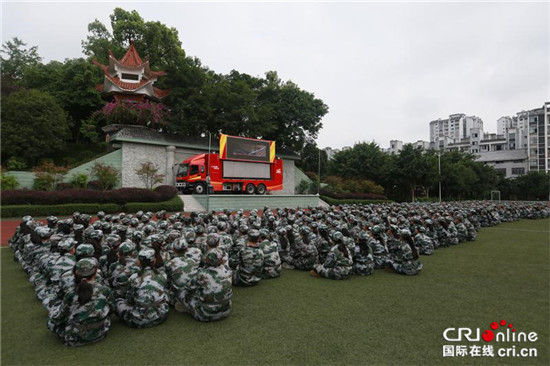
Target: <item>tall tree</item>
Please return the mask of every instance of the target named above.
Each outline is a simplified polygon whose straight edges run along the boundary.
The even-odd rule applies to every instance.
[[[103,63],[108,62],[109,51],[113,52],[117,57],[121,57],[132,41],[140,55],[149,57],[151,67],[155,69],[170,69],[175,68],[185,59],[185,53],[181,46],[177,29],[168,27],[160,22],[146,22],[137,11],[127,11],[121,8],[115,8],[110,17],[112,34],[104,24],[97,20],[88,25],[89,34],[86,40],[81,43],[85,54]]]
[[[296,165],[305,172],[311,172],[317,175],[319,172],[319,161],[320,163],[320,169],[321,177],[325,176],[328,171],[328,157],[325,151],[321,150],[317,147],[316,143],[307,143],[301,151],[300,153],[301,159]]]
[[[80,58],[78,59],[66,59],[64,63],[53,61],[47,64],[40,64],[26,69],[21,84],[30,89],[38,89],[47,92],[53,96],[68,113],[69,121],[72,126],[71,131],[73,141],[80,142],[80,130],[82,122],[88,118],[94,111],[101,107],[104,103],[95,87],[101,80],[97,72],[97,68],[85,59]]]
[[[340,176],[346,178],[355,178],[368,179],[380,184],[383,184],[386,180],[386,175],[387,163],[391,158],[383,152],[375,142],[365,143],[367,142],[361,142],[356,144],[350,149],[336,153],[330,165],[330,174]]]
[[[40,64],[41,58],[39,55],[37,46],[33,46],[25,49],[26,43],[15,36],[11,41],[6,41],[2,46],[0,53],[5,54],[8,58],[0,57],[2,68],[2,76],[8,76],[15,80],[21,79],[26,68]]]
[[[1,113],[2,123],[1,145],[2,159],[7,159],[12,156],[19,156],[24,158],[30,166],[35,164],[39,158],[44,157],[48,154],[63,148],[65,139],[68,135],[68,127],[66,113],[52,96],[44,92],[36,90],[23,90],[12,94],[3,101]]]

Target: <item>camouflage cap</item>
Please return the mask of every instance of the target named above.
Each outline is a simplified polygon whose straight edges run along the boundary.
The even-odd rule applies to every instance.
[[[224,256],[222,251],[218,249],[212,249],[208,251],[203,260],[204,264],[211,267],[220,265],[223,261]]]
[[[130,254],[136,250],[135,244],[132,242],[128,240],[126,240],[120,245],[118,249],[119,253],[123,255],[127,255]]]
[[[259,230],[260,236],[260,237],[265,238],[267,238],[269,235],[269,230],[265,228],[263,228]]]
[[[80,232],[84,230],[84,225],[80,224],[77,224],[73,226],[73,230],[76,232]]]
[[[35,229],[36,234],[42,239],[49,238],[53,234],[53,230],[51,228],[43,226],[40,226]]]
[[[340,243],[343,239],[343,235],[340,231],[336,231],[332,233],[332,238],[336,243]]]
[[[75,255],[79,257],[91,257],[94,253],[94,249],[93,245],[89,244],[81,244],[77,246],[76,250]]]
[[[260,237],[260,233],[259,230],[253,229],[249,231],[248,232],[248,238],[251,240],[256,240]]]
[[[73,238],[68,238],[64,240],[63,240],[58,244],[58,248],[65,251],[70,251],[74,248],[77,243]]]
[[[75,274],[76,274],[81,277],[87,277],[91,276],[96,273],[97,269],[97,262],[94,260],[90,258],[83,258],[78,261],[75,266]]]
[[[215,247],[218,245],[219,241],[219,235],[215,233],[211,233],[209,234],[208,234],[206,242],[209,247]]]
[[[155,258],[155,251],[152,249],[147,248],[140,250],[140,251],[138,255],[140,260],[146,260],[150,262],[152,262]]]
[[[172,245],[172,249],[176,252],[180,252],[185,250],[188,246],[188,244],[185,238],[182,237],[175,240]]]

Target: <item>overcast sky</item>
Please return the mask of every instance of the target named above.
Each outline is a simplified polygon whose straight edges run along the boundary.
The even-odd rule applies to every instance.
[[[429,122],[456,112],[483,118],[485,132],[496,132],[496,121],[499,117],[542,106],[550,97],[550,6],[549,2],[529,3],[298,3],[267,3],[101,2],[13,3],[2,1],[2,43],[16,36],[31,46],[36,46],[44,61],[83,57],[81,43],[87,36],[87,24],[97,19],[109,26],[109,16],[115,7],[138,11],[145,21],[158,21],[177,29],[186,55],[199,57],[204,65],[219,73],[226,73],[233,69],[256,76],[263,76],[266,71],[276,70],[282,80],[291,80],[330,106],[317,141],[320,147],[340,148],[361,141],[374,141],[385,149],[393,139],[409,142],[429,139]]]

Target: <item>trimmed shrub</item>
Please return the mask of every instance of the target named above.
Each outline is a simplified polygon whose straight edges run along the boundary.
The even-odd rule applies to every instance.
[[[94,165],[92,166],[91,171],[91,175],[95,177],[100,184],[101,185],[101,189],[105,191],[111,189],[118,183],[119,179],[119,172],[115,168],[110,165],[100,163],[96,161]]]
[[[392,203],[395,201],[389,200],[377,200],[375,199],[371,200],[349,199],[335,199],[327,196],[321,195],[320,198],[327,203],[331,205],[352,204],[375,204],[388,203]]]
[[[363,200],[387,200],[387,197],[381,194],[373,193],[361,193],[341,192],[337,193],[330,190],[326,188],[322,188],[319,194],[332,198],[340,200],[344,199]]]
[[[4,191],[5,190],[12,190],[16,189],[19,185],[19,183],[16,177],[15,176],[2,173],[0,177],[0,190]]]
[[[89,179],[87,174],[83,173],[76,173],[71,176],[70,182],[73,187],[78,188],[86,188],[88,184]]]
[[[97,190],[102,190],[102,187],[100,182],[96,180],[93,180],[88,182],[87,187],[88,189]]]
[[[4,192],[0,198],[1,205],[18,205],[22,204],[39,205],[71,204],[76,203],[93,203],[97,204],[114,203],[121,205],[131,202],[160,202],[168,200],[177,195],[177,190],[173,187],[165,186],[157,191],[139,188],[125,188],[109,191],[102,191],[86,189],[69,189],[58,191],[48,192],[33,190],[9,190]]]
[[[73,189],[73,187],[71,183],[70,183],[60,182],[62,183],[58,183],[55,189],[58,191],[66,190],[71,189]]]
[[[163,202],[134,202],[124,205],[120,205],[112,203],[106,204],[84,203],[56,205],[10,205],[2,206],[2,218],[15,217],[19,218],[27,215],[31,215],[35,217],[39,216],[60,215],[71,215],[76,211],[83,213],[94,215],[99,211],[103,211],[107,213],[116,213],[120,212],[133,213],[140,211],[154,211],[165,210],[171,212],[178,212],[183,210],[183,203],[179,197],[176,196],[171,199]]]
[[[2,218],[13,217],[22,217],[26,215],[30,215],[35,217],[39,216],[60,215],[71,215],[77,211],[81,213],[95,214],[99,211],[103,211],[107,213],[114,213],[123,211],[121,206],[114,204],[67,204],[63,205],[12,205],[2,206]]]
[[[62,181],[64,176],[67,172],[69,168],[57,166],[52,162],[48,161],[44,161],[40,166],[33,168],[36,178],[32,187],[37,190],[41,190],[52,191],[56,187],[58,183]]]
[[[167,185],[160,185],[154,189],[154,193],[155,192],[160,196],[162,201],[168,200],[172,198],[178,194],[178,190],[173,186]]]

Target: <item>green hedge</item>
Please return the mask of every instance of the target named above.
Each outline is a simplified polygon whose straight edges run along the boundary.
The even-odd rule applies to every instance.
[[[371,200],[349,199],[337,199],[331,198],[327,196],[321,195],[320,198],[327,203],[331,205],[353,204],[373,204],[388,203],[392,203],[395,201],[389,200]]]
[[[171,212],[183,211],[183,203],[177,195],[171,199],[163,202],[148,202],[144,203],[136,202],[128,203],[124,205],[112,204],[83,204],[43,205],[7,205],[1,207],[1,217],[4,218],[14,217],[19,218],[28,215],[36,217],[54,215],[62,216],[67,215],[71,215],[75,212],[90,214],[95,214],[99,211],[103,211],[107,213],[115,213],[119,212],[134,213],[138,211],[154,211],[165,210]]]

